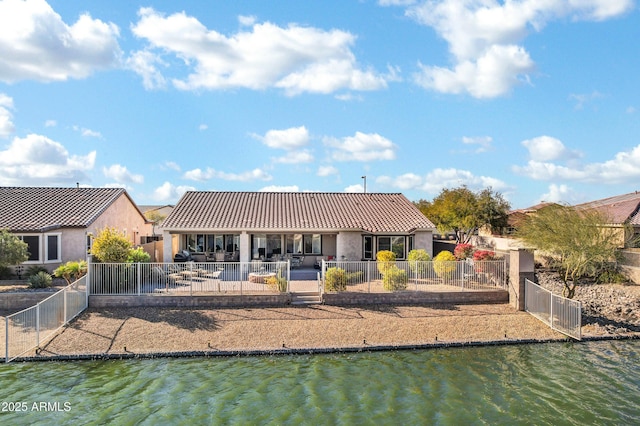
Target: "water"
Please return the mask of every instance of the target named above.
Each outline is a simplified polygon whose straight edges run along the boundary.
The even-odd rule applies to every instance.
[[[610,341],[574,344],[569,343],[368,353],[292,356],[27,363],[0,365],[0,388],[1,410],[25,408],[21,412],[0,412],[0,425],[104,424],[133,425],[184,424],[425,424],[448,425],[473,424],[546,425],[627,425],[640,424],[640,341]]]

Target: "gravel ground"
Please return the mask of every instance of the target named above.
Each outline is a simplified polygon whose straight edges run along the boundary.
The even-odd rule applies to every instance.
[[[339,307],[323,305],[304,307],[261,308],[257,309],[167,309],[155,308],[88,310],[55,337],[40,351],[39,356],[62,356],[84,354],[138,354],[201,351],[244,351],[261,350],[351,348],[356,347],[422,345],[470,342],[565,339],[564,335],[554,332],[538,320],[523,312],[517,312],[507,305],[483,305],[401,306],[394,307],[384,306]]]

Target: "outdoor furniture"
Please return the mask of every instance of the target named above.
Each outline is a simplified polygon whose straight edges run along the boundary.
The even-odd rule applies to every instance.
[[[294,268],[301,266],[304,260],[304,256],[295,256],[291,258],[291,267]]]
[[[224,262],[225,260],[225,253],[223,252],[216,252],[215,254],[215,258],[216,262]]]
[[[165,285],[165,291],[169,291],[169,284],[175,284],[183,278],[181,274],[177,272],[167,271],[158,266],[153,268],[152,272],[161,282],[161,283]]]

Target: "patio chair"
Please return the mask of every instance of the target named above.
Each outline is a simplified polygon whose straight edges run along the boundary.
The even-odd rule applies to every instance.
[[[157,266],[152,269],[152,273],[159,281],[160,279],[160,284],[164,284],[165,289],[164,290],[168,292],[169,288],[169,284],[175,285],[184,277],[178,272],[169,270],[165,270],[158,266]]]

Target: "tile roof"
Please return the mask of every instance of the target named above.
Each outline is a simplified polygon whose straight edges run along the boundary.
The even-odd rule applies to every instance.
[[[263,192],[209,192],[195,191],[185,193],[173,210],[163,223],[163,229],[171,231],[238,231],[242,230],[261,231],[319,231],[358,230],[374,233],[391,233],[395,232],[408,233],[416,229],[435,229],[434,225],[403,194],[373,193]]]
[[[640,193],[636,192],[593,201],[574,206],[578,209],[586,209],[584,210],[594,209],[602,213],[609,219],[611,224],[621,224],[627,222],[633,224],[640,225],[640,218],[638,212],[640,205]]]
[[[87,227],[119,197],[127,192],[121,188],[64,188],[42,187],[0,187],[0,229],[8,229],[13,232],[40,232],[65,227]]]

